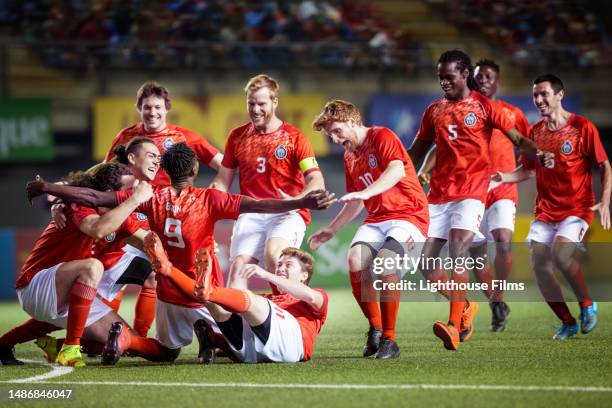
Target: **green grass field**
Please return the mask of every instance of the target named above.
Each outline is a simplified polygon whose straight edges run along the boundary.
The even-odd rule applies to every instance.
[[[589,335],[579,335],[565,342],[550,340],[558,322],[544,303],[514,303],[507,330],[503,333],[489,333],[490,310],[485,303],[481,303],[481,310],[476,319],[476,334],[456,352],[445,351],[430,329],[434,320],[446,320],[448,307],[446,303],[401,303],[398,327],[398,340],[402,353],[399,359],[391,361],[366,360],[360,357],[367,326],[348,290],[330,291],[330,307],[328,320],[317,342],[314,359],[310,362],[287,365],[275,364],[239,365],[222,358],[213,367],[196,364],[197,345],[186,348],[174,364],[153,364],[140,359],[123,358],[115,367],[101,366],[97,359],[87,359],[87,367],[49,380],[46,384],[34,383],[20,384],[8,382],[50,372],[51,367],[33,363],[20,367],[0,367],[0,406],[41,405],[45,402],[8,402],[8,389],[73,389],[72,405],[99,407],[162,406],[166,408],[209,405],[217,407],[266,407],[279,405],[298,406],[453,406],[611,406],[612,396],[612,304],[600,303],[599,326]],[[27,318],[16,303],[0,303],[0,330],[4,331]],[[42,361],[42,355],[32,343],[16,347],[17,358]],[[121,312],[131,321],[134,301],[126,298]],[[572,310],[577,314],[577,305],[571,304]]]

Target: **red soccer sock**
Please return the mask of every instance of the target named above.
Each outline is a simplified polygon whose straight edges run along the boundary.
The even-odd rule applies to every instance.
[[[144,287],[141,290],[136,303],[135,310],[134,329],[136,333],[145,338],[155,318],[156,297],[156,288]]]
[[[382,320],[381,313],[377,300],[377,294],[375,290],[369,282],[362,283],[362,271],[351,271],[349,272],[352,291],[353,295],[364,315],[368,319],[370,327],[382,328]],[[363,273],[368,273],[367,271]]]
[[[134,353],[150,361],[168,361],[169,359],[168,349],[161,345],[156,339],[131,335],[130,340],[129,351]]]
[[[572,325],[576,323],[576,321],[571,314],[567,305],[565,302],[546,302],[556,315],[563,323]]]
[[[569,266],[568,271],[564,273],[574,292],[582,308],[583,303],[589,306],[593,303],[592,302],[590,295],[582,269],[580,265],[576,260],[572,260]]]
[[[451,301],[450,306],[449,323],[452,323],[458,331],[461,326],[461,319],[466,305],[466,301]]]
[[[395,330],[400,301],[401,292],[398,290],[383,289],[380,294],[380,307],[382,318],[383,338],[389,337],[395,342]],[[395,274],[394,274],[380,276],[383,284],[398,283],[400,278]]]
[[[101,301],[110,307],[113,311],[117,313],[120,307],[124,294],[125,290],[120,290],[112,301],[102,298],[100,298]]]
[[[86,324],[89,312],[97,291],[97,288],[89,286],[81,282],[77,281],[72,286],[69,296],[68,317],[66,332],[66,336],[65,345],[79,345],[82,334]]]
[[[15,327],[4,334],[0,338],[0,345],[14,346],[14,345],[34,340],[38,338],[61,328],[58,327],[46,322],[39,321],[32,319],[30,319],[20,325]]]
[[[436,268],[428,275],[430,276],[426,276],[426,279],[432,282],[438,282],[443,283],[449,281],[448,276],[445,270]],[[450,299],[450,291],[449,291],[445,289],[438,290],[438,292],[447,299]]]
[[[584,309],[585,308],[592,306],[593,302],[594,301],[588,300],[590,301],[583,301],[579,302],[579,304],[580,308]]]
[[[243,313],[248,311],[251,302],[247,292],[242,290],[230,288],[218,287],[213,287],[207,300],[218,305],[233,313]]]
[[[171,272],[168,276],[182,292],[190,298],[194,298],[194,294],[196,282],[195,280],[180,270],[172,266],[171,268]]]

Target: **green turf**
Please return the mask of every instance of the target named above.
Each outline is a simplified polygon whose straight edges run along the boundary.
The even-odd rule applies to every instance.
[[[599,326],[589,335],[579,335],[565,342],[550,340],[558,322],[544,303],[513,303],[508,329],[503,333],[488,333],[490,314],[487,304],[481,303],[481,311],[476,319],[476,332],[471,340],[461,346],[458,352],[445,351],[431,331],[431,324],[438,319],[446,320],[448,307],[446,303],[402,303],[399,316],[398,341],[403,354],[400,359],[392,361],[366,360],[360,357],[367,326],[348,290],[333,290],[330,295],[329,319],[318,339],[313,362],[286,365],[277,364],[239,365],[222,358],[215,366],[202,366],[195,363],[196,349],[194,344],[184,350],[175,364],[153,364],[140,359],[123,358],[116,367],[103,367],[94,359],[87,359],[88,366],[51,381],[129,381],[175,383],[283,383],[306,384],[476,384],[499,385],[612,387],[612,304],[600,303]],[[75,392],[74,400],[80,406],[144,406],[183,407],[187,404],[252,407],[278,405],[304,406],[325,405],[358,407],[387,405],[434,406],[583,406],[587,404],[610,405],[612,392],[593,392],[497,390],[385,389],[381,390],[272,388],[227,388],[169,387],[138,385],[69,385]],[[29,364],[23,367],[1,367],[0,381],[33,376],[46,372],[50,368]],[[26,315],[13,303],[0,303],[0,330],[5,330],[25,319]],[[18,345],[16,353],[19,358],[42,360],[42,356],[33,344]],[[14,385],[0,384],[0,406],[5,402],[8,388],[44,388],[48,385]],[[133,301],[128,298],[121,307],[130,321]]]

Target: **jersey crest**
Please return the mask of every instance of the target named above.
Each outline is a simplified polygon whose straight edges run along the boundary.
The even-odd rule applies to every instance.
[[[566,155],[568,155],[572,153],[573,151],[573,147],[571,142],[569,141],[571,140],[565,140],[561,147],[561,152]]]
[[[374,154],[369,154],[368,159],[368,163],[371,168],[376,168],[377,166],[377,160]]]
[[[168,149],[172,147],[175,143],[173,139],[171,138],[167,138],[163,143],[163,147],[166,149]]]
[[[140,221],[145,221],[147,220],[147,216],[145,214],[137,212],[136,214],[136,218]]]
[[[277,146],[274,152],[275,157],[280,160],[285,158],[287,155],[287,151],[286,147],[282,144],[278,145],[280,146]]]
[[[476,124],[477,119],[475,114],[473,112],[469,112],[464,118],[464,122],[466,125],[471,127],[472,126],[475,124]]]
[[[109,243],[114,241],[115,237],[116,237],[116,233],[114,232],[112,232],[105,237],[105,241],[109,242]]]

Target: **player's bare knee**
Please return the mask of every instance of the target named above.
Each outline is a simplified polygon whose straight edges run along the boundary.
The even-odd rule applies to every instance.
[[[146,279],[143,284],[143,288],[146,288],[155,289],[157,285],[156,284],[157,280],[156,282],[155,274],[153,273],[151,273]]]
[[[102,263],[97,259],[93,258],[89,258],[82,261],[83,263],[79,276],[84,279],[97,282],[100,280],[104,271],[104,267]]]

